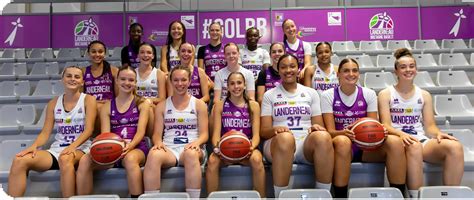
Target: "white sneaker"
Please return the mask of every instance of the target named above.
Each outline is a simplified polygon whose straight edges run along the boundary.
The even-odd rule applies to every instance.
[[[2,185],[0,183],[0,199],[5,200],[13,200],[14,198],[8,195],[3,189]]]

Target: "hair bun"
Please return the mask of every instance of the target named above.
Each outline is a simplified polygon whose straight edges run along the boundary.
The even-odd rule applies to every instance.
[[[394,54],[394,56],[397,60],[402,57],[405,56],[413,57],[411,56],[413,56],[410,50],[406,48],[399,48],[401,49],[397,49]]]

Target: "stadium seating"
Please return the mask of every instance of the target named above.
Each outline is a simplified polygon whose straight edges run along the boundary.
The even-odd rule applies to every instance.
[[[332,199],[332,195],[331,194],[328,190],[322,189],[289,189],[287,190],[282,190],[279,195],[280,200],[281,199]]]
[[[24,48],[14,49],[6,48],[8,49],[4,49],[2,56],[0,59],[0,63],[14,62],[18,62],[17,61],[21,62],[25,62],[26,54],[25,50]],[[20,61],[18,60],[22,60]]]
[[[411,45],[409,44],[408,40],[388,40],[387,43],[387,49],[391,50],[395,50],[400,48],[404,48],[411,49]]]
[[[161,198],[172,199],[190,199],[190,197],[188,193],[184,192],[160,192],[158,193],[149,193],[140,195],[138,199],[140,200],[143,199],[157,199]]]
[[[449,68],[449,66],[439,66],[436,62],[433,55],[431,54],[414,54],[413,56],[415,59],[417,66],[418,70],[423,71],[435,72],[441,70],[448,70]]]
[[[30,62],[45,62],[47,58],[48,59],[52,59],[54,58],[54,54],[52,48],[35,48],[34,50],[33,48],[27,60],[25,61]]]
[[[353,41],[334,41],[332,44],[332,51],[336,54],[341,56],[353,54],[361,54],[362,52],[358,50],[357,49]]]
[[[395,57],[392,55],[387,55],[383,54],[385,55],[377,55],[376,61],[378,69],[379,68],[384,69],[384,71],[394,71],[394,69]]]
[[[5,105],[0,108],[0,113],[4,113],[0,117],[0,134],[19,134],[20,131],[23,125],[29,124],[33,124],[36,118],[36,109],[34,105],[28,104],[19,104],[21,105],[13,104],[8,104],[10,105]]]
[[[23,80],[28,80],[35,81],[51,79],[58,79],[60,78],[59,71],[59,66],[57,62],[35,62],[33,66],[31,72],[27,75],[22,75],[18,76],[18,79]]]
[[[372,89],[376,91],[377,93],[383,89],[384,89],[396,83],[396,81],[392,73],[388,72],[366,72],[364,78],[364,86]]]
[[[455,94],[474,93],[474,86],[469,79],[465,71],[438,71],[437,74],[437,84],[441,86],[446,86],[450,88],[451,93]]]
[[[235,190],[233,191],[218,191],[210,193],[208,197],[209,200],[227,199],[229,200],[245,198],[256,199],[260,199],[260,196],[258,192],[253,190]]]
[[[474,124],[474,109],[468,99],[466,95],[436,95],[434,98],[434,108],[435,114],[441,116],[445,116],[449,118],[450,123],[456,125]]]
[[[110,57],[106,58],[107,60],[112,61],[120,61],[121,59],[121,51],[123,47],[115,47],[113,50],[113,52]]]
[[[1,68],[0,69],[0,80],[16,80],[19,75],[26,75],[27,73],[27,68],[26,63],[3,63]]]
[[[474,194],[470,187],[462,186],[430,186],[428,187],[421,187],[419,190],[419,196],[421,199],[428,198],[440,198],[444,199],[457,198],[463,198],[470,199],[474,198]]]
[[[469,129],[444,129],[442,131],[456,138],[461,142],[463,146],[464,154],[465,165],[474,165],[474,132]]]
[[[360,52],[361,50],[364,54],[373,55],[385,54],[389,54],[393,51],[389,50],[385,50],[381,41],[377,40],[373,41],[360,41]]]
[[[25,103],[46,103],[50,100],[55,96],[62,94],[64,90],[63,85],[60,80],[41,80],[37,83],[36,88],[31,96],[24,96],[20,97],[20,102]]]
[[[442,43],[441,48],[446,49],[454,49],[452,48],[461,49],[466,49],[468,48],[464,40],[460,39],[443,39],[441,45]]]
[[[414,45],[414,49],[419,49],[423,50],[423,53],[438,53],[436,54],[442,53],[446,53],[450,52],[450,49],[440,49],[438,44],[437,44],[436,40],[432,39],[428,39],[430,40],[415,40]]]
[[[46,61],[51,62],[59,62],[76,61],[83,61],[81,54],[81,52],[79,48],[60,48],[56,58],[46,58]]]
[[[434,83],[428,71],[418,71],[416,76],[414,80],[414,84],[421,88],[426,90],[432,94],[447,94],[449,87],[447,86],[439,86]]]
[[[457,70],[474,71],[474,66],[470,66],[464,54],[460,53],[454,53],[450,54],[446,53],[443,53],[439,55],[439,61],[440,65],[450,66],[448,67],[452,68],[450,69]]]
[[[120,200],[120,197],[118,195],[114,194],[98,194],[94,195],[85,195],[73,196],[68,199],[71,200],[89,200],[93,199],[110,200]]]
[[[369,55],[349,55],[346,57],[349,57],[355,59],[359,65],[359,69],[361,73],[370,72],[377,72],[381,71],[381,69],[376,67],[373,63]]]
[[[16,154],[25,149],[33,144],[34,140],[5,140],[0,142],[0,172],[4,172],[4,171],[8,172],[10,169],[12,161]]]
[[[29,81],[3,81],[1,82],[0,83],[0,104],[8,104],[17,103],[18,99],[22,96],[26,96],[30,95],[30,85]]]
[[[403,199],[403,196],[401,192],[396,188],[389,187],[386,187],[382,188],[353,188],[349,190],[349,196],[348,194],[349,199],[358,199],[356,198],[373,199],[379,198],[388,199]]]

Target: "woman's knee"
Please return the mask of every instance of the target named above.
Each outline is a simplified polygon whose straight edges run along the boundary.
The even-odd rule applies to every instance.
[[[352,143],[350,139],[348,137],[344,136],[335,136],[337,137],[333,138],[334,152],[335,150],[336,155],[342,156],[346,156],[351,154],[352,147]]]
[[[295,148],[295,139],[293,135],[293,134],[286,132],[282,132],[284,133],[280,133],[273,138],[272,141],[272,151],[275,150],[279,150],[285,152],[294,152]]]

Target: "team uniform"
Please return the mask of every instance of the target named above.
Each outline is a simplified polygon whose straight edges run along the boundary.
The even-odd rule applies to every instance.
[[[206,74],[210,77],[212,81],[214,81],[216,73],[220,70],[224,68],[227,64],[225,60],[224,47],[221,42],[221,44],[217,45],[218,46],[213,46],[210,44],[200,47],[198,51],[198,59],[203,59],[204,63],[204,67]]]
[[[177,110],[174,106],[170,96],[166,99],[164,115],[164,124],[163,143],[171,152],[175,156],[177,163],[181,165],[183,163],[178,163],[180,155],[184,150],[184,148],[187,144],[192,142],[198,139],[199,135],[197,110],[196,107],[196,103],[197,99],[194,97],[192,95],[188,105],[184,110]],[[203,154],[205,155],[205,151],[202,149]]]
[[[258,86],[265,86],[265,91],[267,91],[281,84],[281,79],[278,73],[278,71],[276,71],[271,67],[269,67],[265,70],[260,71],[256,84]]]
[[[153,98],[158,97],[158,88],[157,84],[158,82],[157,75],[157,71],[158,69],[153,67],[151,72],[147,78],[146,79],[142,79],[139,74],[138,69],[139,68],[135,69],[137,76],[137,95],[142,97],[149,98]]]
[[[63,96],[65,95],[60,95],[57,100],[54,110],[54,116],[55,124],[57,128],[57,132],[55,136],[55,140],[47,151],[58,161],[61,152],[67,147],[75,141],[83,132],[85,128],[85,122],[86,118],[85,109],[85,100],[86,94],[82,93],[81,94],[75,106],[72,110],[68,111],[65,110],[63,102]],[[85,153],[89,152],[91,144],[91,140],[87,140],[77,148],[77,149]]]
[[[271,64],[271,58],[270,60],[269,54],[267,50],[260,48],[255,49],[257,50],[251,51],[246,48],[240,50],[240,57],[242,66],[247,69],[253,72],[254,78],[255,80],[262,69],[264,64]]]
[[[413,96],[409,99],[405,99],[400,96],[393,86],[390,86],[389,89],[391,97],[390,100],[390,110],[392,125],[393,128],[400,130],[414,137],[423,143],[429,140],[429,139],[425,134],[422,123],[423,119],[423,112],[424,100],[422,95],[422,91],[419,87],[415,86],[415,92]]]
[[[249,105],[247,104],[243,107],[238,107],[232,103],[229,99],[226,99],[223,105],[221,120],[222,124],[221,135],[223,135],[229,131],[233,130],[242,132],[244,134],[250,139],[252,139],[252,124],[250,119],[250,115],[248,107]]]
[[[232,73],[229,71],[228,67],[225,67],[217,72],[215,78],[214,83],[215,81],[214,90],[221,90],[221,100],[226,98],[228,93],[227,86],[227,80],[228,76]],[[238,72],[240,72],[244,75],[246,86],[246,91],[255,91],[255,82],[253,74],[251,71],[240,66]]]
[[[126,63],[130,65],[133,68],[138,68],[140,61],[138,57],[139,46],[135,47],[134,47],[130,44],[129,44],[122,49],[121,54],[121,59],[122,65]]]
[[[114,98],[114,83],[112,73],[110,69],[108,72],[103,72],[103,74],[98,77],[94,77],[91,71],[91,66],[88,66],[85,71],[84,80],[84,90],[86,94],[89,94],[95,97],[98,101],[105,100],[110,100]]]
[[[331,88],[337,88],[339,85],[338,76],[337,78],[337,73],[333,64],[331,62],[330,66],[330,70],[329,74],[327,74],[322,70],[320,68],[316,63],[315,67],[315,70],[312,79],[312,85],[315,90],[320,94],[325,91]]]
[[[315,116],[321,115],[320,101],[319,96],[314,89],[298,84],[297,85],[297,90],[293,93],[287,92],[282,85],[280,85],[266,92],[264,95],[262,103],[262,111],[261,116],[272,116],[273,127],[278,126],[288,127],[295,137],[296,147],[294,162],[299,163],[312,164],[305,159],[303,149],[304,140],[308,134],[308,130],[312,125],[311,118]],[[267,160],[271,162],[272,161],[270,149],[272,138],[264,142],[264,154]]]
[[[342,130],[346,128],[354,122],[360,118],[367,117],[367,112],[377,112],[377,97],[374,91],[370,89],[363,87],[357,86],[356,91],[352,94],[348,96],[343,93],[340,89],[340,87],[330,89],[323,92],[322,97],[322,103],[321,105],[323,113],[333,113],[334,117],[335,125],[335,130]],[[353,160],[356,161],[360,161],[362,157],[362,150],[353,143],[352,142]]]
[[[181,64],[180,59],[178,55],[178,50],[177,50],[170,46],[169,50],[168,54],[169,53],[168,69],[169,71],[171,70],[175,67]]]
[[[296,39],[296,42],[293,44],[288,43],[287,39],[286,41],[285,39],[284,44],[285,52],[286,52],[295,56],[298,58],[298,64],[299,62],[298,68],[300,72],[303,69],[304,65],[304,59],[305,55],[312,55],[312,51],[311,46],[310,44],[299,39]]]
[[[188,93],[197,98],[197,99],[201,99],[203,97],[201,89],[201,86],[199,72],[199,68],[196,66],[194,66],[193,69],[191,76],[191,82],[189,87],[188,88]]]
[[[136,134],[138,127],[139,118],[140,112],[134,98],[129,107],[126,111],[122,113],[118,111],[115,98],[113,98],[111,102],[110,113],[110,128],[111,132],[115,133],[120,136],[124,139],[126,143],[130,143],[132,141]],[[134,148],[141,150],[146,156],[149,150],[144,139]]]

